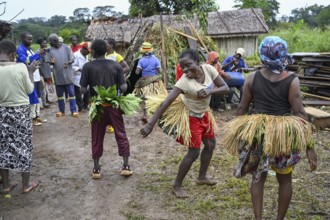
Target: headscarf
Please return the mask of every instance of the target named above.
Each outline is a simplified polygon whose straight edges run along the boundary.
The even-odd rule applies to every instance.
[[[206,64],[209,64],[216,68],[216,69],[220,75],[220,76],[224,78],[226,74],[225,73],[222,69],[218,61],[216,64],[213,64],[214,59],[218,58],[219,60],[219,54],[217,52],[213,51],[211,51],[210,53],[209,51],[208,57],[208,61],[207,59]]]
[[[286,62],[287,62],[292,65],[293,61],[290,54],[289,56],[288,52],[288,46],[286,42],[281,38],[277,36],[269,36],[265,38],[264,38],[259,47],[259,52],[260,58],[265,67],[270,69],[273,73],[279,74],[284,70],[286,66]]]

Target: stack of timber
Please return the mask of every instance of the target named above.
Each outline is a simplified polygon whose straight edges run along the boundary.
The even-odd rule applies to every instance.
[[[308,92],[311,93],[316,94],[321,96],[330,97],[330,52],[328,53],[293,53],[293,58],[295,61],[294,65],[288,65],[288,69],[297,73],[300,80],[302,86],[308,87]]]

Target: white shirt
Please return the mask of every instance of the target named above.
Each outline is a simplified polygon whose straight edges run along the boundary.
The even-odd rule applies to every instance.
[[[34,73],[33,74],[34,82],[37,82],[41,81],[41,78],[39,70],[40,69],[36,69]],[[33,55],[34,55],[33,51],[31,50],[27,50],[28,57],[32,56]]]
[[[74,56],[74,64],[73,62],[72,67],[74,71],[74,77],[73,75],[74,81],[74,85],[80,87],[81,71],[84,65],[84,64],[88,62],[88,56],[84,57],[81,53],[80,51],[81,50],[77,51],[73,54]]]

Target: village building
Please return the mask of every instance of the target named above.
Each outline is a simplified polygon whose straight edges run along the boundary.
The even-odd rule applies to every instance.
[[[220,11],[208,13],[208,24],[207,35],[210,36],[217,45],[217,47],[222,49],[226,55],[230,55],[234,54],[235,50],[240,47],[244,48],[248,57],[257,53],[258,41],[258,36],[267,33],[269,29],[262,13],[261,9],[241,9],[243,10]],[[118,43],[118,45],[124,46],[124,49],[131,44],[134,38],[141,29],[142,28],[154,23],[160,23],[162,18],[163,25],[184,32],[184,28],[190,26],[184,16],[180,15],[155,15],[150,17],[146,17],[126,19],[121,19],[111,18],[100,20],[92,20],[86,32],[86,36],[91,39],[104,39],[110,37],[114,38]],[[197,31],[200,29],[200,25],[197,16],[188,19]]]

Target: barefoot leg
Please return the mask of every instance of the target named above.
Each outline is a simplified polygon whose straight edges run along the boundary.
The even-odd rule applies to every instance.
[[[211,138],[213,139],[203,139],[204,148],[203,148],[200,159],[200,167],[198,180],[207,180],[206,176],[209,165],[212,157],[215,146],[215,138]]]
[[[278,174],[277,172],[276,176],[279,183],[279,190],[278,209],[277,220],[281,220],[284,219],[290,203],[292,196],[292,173],[288,174]]]
[[[267,175],[267,174],[265,171],[261,176],[259,181],[258,182],[254,182],[253,179],[251,185],[251,190],[252,202],[254,211],[255,219],[257,220],[261,220],[262,218],[263,201],[264,185]]]
[[[6,189],[10,187],[9,178],[9,170],[7,169],[0,169],[0,174],[2,178],[3,184],[3,189]]]
[[[173,186],[173,189],[172,190],[174,194],[175,194],[177,198],[185,198],[189,197],[183,189],[182,187],[177,186]]]
[[[181,190],[182,191],[184,192],[182,189],[182,184],[183,180],[190,169],[194,161],[198,158],[199,154],[199,149],[191,148],[189,148],[188,152],[185,156],[181,162],[179,166],[179,169],[175,182],[173,186],[173,191],[177,196],[176,192],[178,192],[179,195]]]

